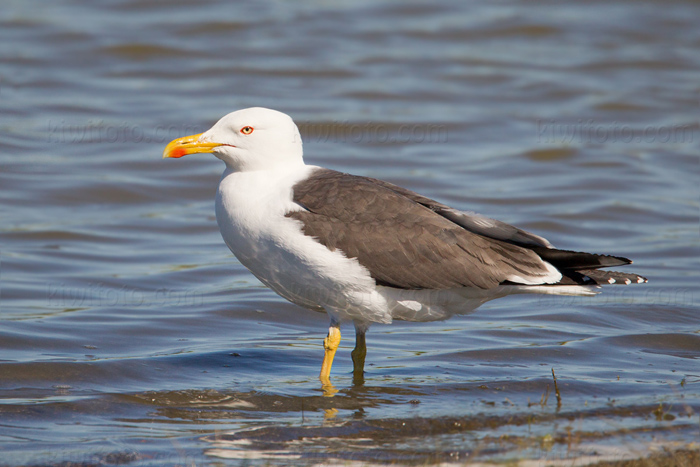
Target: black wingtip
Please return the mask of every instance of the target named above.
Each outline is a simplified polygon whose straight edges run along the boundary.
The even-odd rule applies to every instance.
[[[632,273],[625,273],[614,271],[609,271],[594,269],[595,270],[579,271],[579,273],[584,275],[595,282],[600,285],[616,284],[627,285],[637,283],[648,283],[648,278]]]
[[[542,259],[550,263],[559,269],[574,270],[602,268],[627,265],[633,262],[627,258],[616,256],[595,254],[568,250],[550,249],[548,248],[538,247],[533,249]]]

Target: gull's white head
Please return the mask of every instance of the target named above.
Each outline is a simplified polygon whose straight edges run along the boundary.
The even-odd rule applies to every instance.
[[[243,171],[266,170],[283,166],[303,164],[302,141],[297,127],[289,116],[281,112],[265,108],[255,107],[233,112],[223,117],[211,128],[203,133],[177,139],[168,144],[163,153],[164,158],[178,158],[188,154],[199,153],[212,153],[226,164],[228,168],[234,171]]]

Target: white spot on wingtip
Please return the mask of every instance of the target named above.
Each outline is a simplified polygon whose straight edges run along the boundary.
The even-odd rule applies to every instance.
[[[613,284],[617,281],[613,278],[609,278],[608,280],[609,284]]]
[[[625,280],[625,284],[627,285],[631,284],[631,280],[627,278]]]
[[[638,283],[643,283],[647,281],[642,277],[638,277],[637,282]]]

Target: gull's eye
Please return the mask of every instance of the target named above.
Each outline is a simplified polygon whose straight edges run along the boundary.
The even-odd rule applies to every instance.
[[[247,135],[251,134],[254,130],[254,128],[250,126],[246,126],[242,128],[241,128],[240,132],[245,135]]]

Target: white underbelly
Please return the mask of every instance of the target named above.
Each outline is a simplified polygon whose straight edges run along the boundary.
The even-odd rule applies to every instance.
[[[287,300],[304,307],[316,310],[324,310],[337,320],[349,319],[370,322],[391,322],[391,314],[386,299],[379,293],[368,271],[355,259],[345,257],[340,251],[331,251],[314,239],[303,234],[300,222],[284,216],[287,212],[301,208],[291,201],[291,187],[295,179],[262,184],[252,175],[235,173],[223,176],[217,196],[216,213],[222,236],[227,245],[240,262],[262,282]]]

